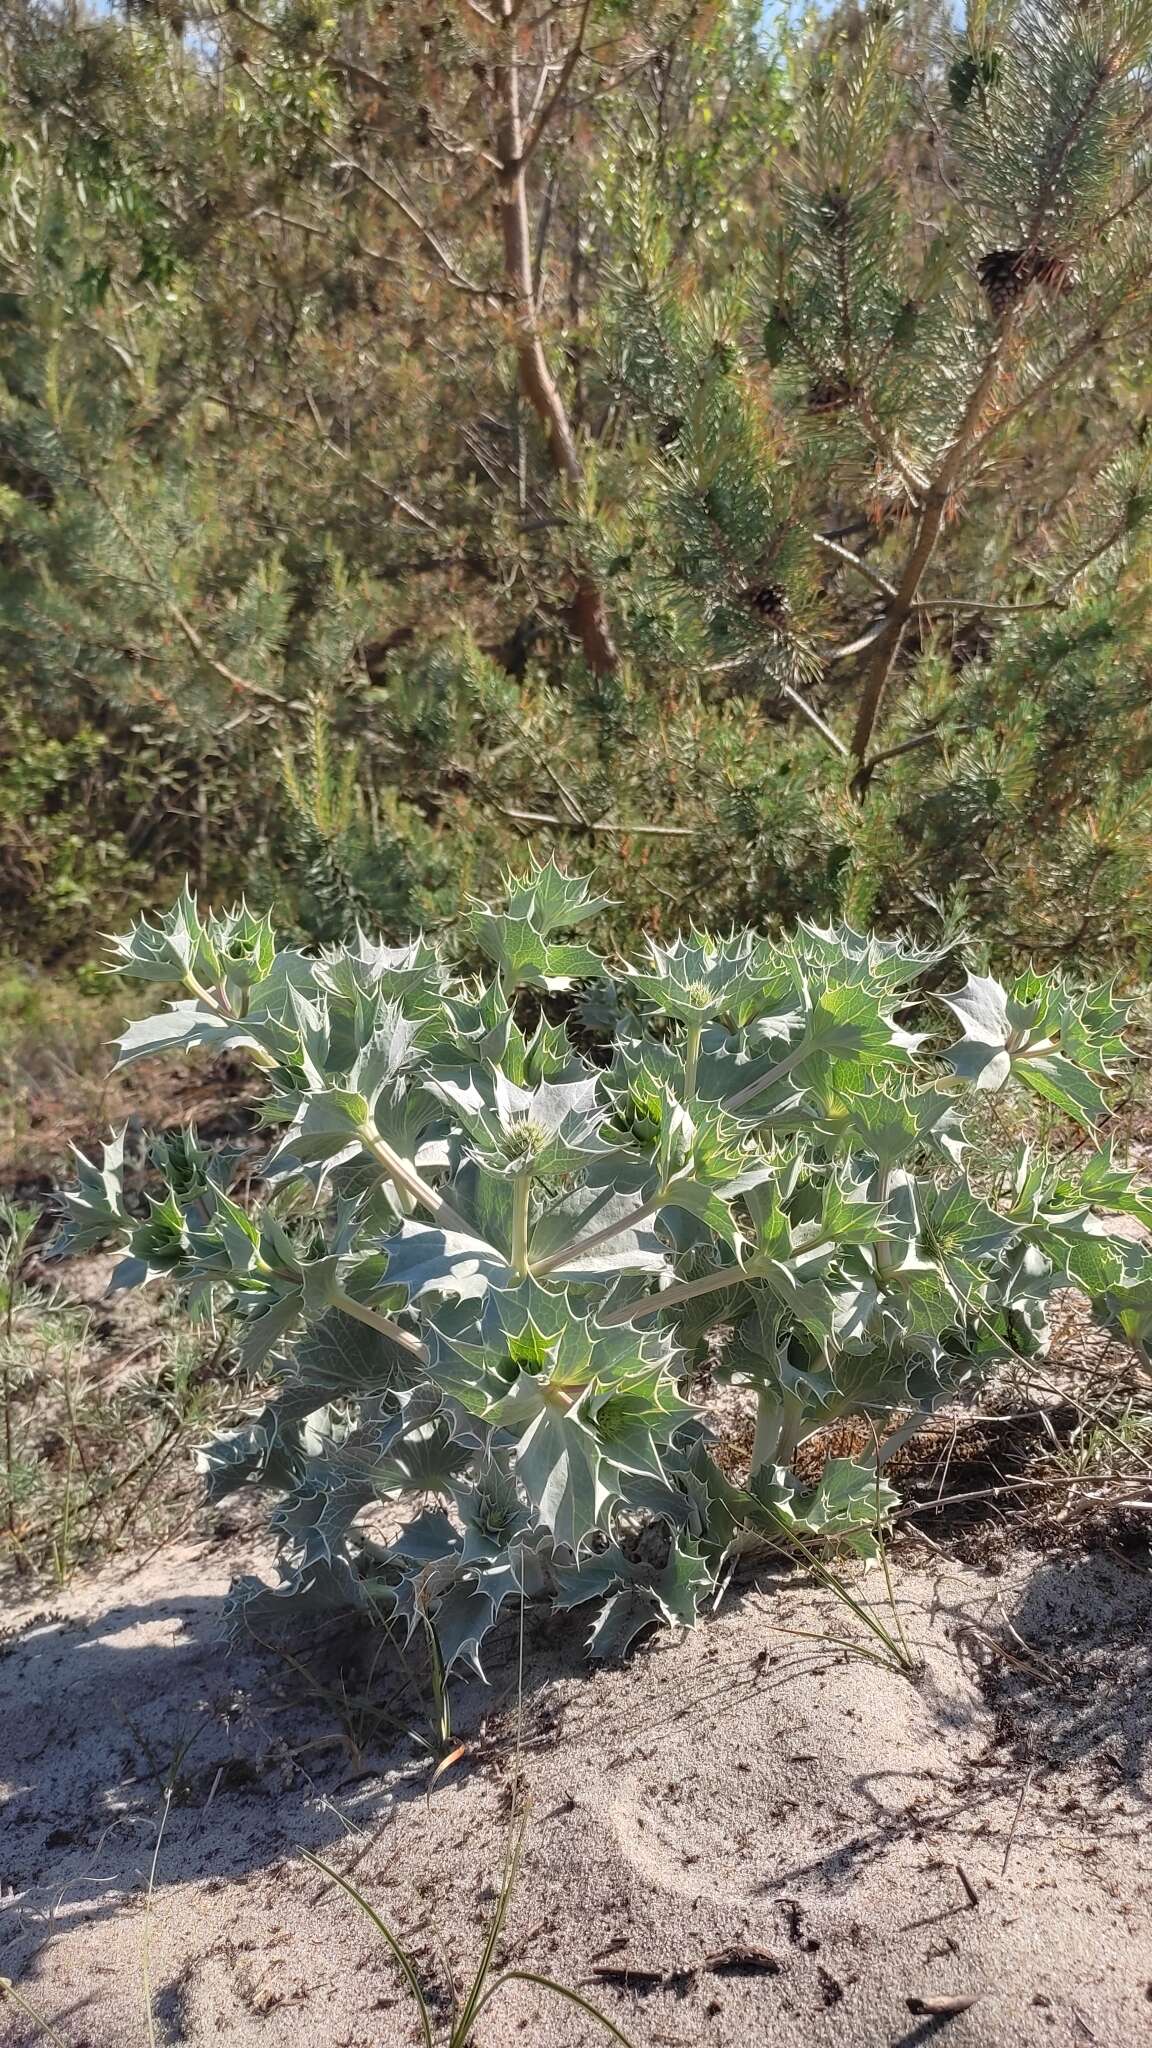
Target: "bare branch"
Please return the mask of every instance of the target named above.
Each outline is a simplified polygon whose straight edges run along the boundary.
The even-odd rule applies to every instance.
[[[858,800],[865,795],[876,770],[885,763],[937,741],[939,737],[937,729],[942,722],[942,717],[934,721],[929,728],[882,751],[873,756],[859,767],[850,786],[851,792]]]
[[[427,531],[439,534],[443,529],[439,524],[421,511],[407,499],[384,484],[370,473],[359,468],[349,453],[333,440],[320,415],[313,396],[308,386],[304,383],[303,390],[306,405],[319,433],[324,447],[342,461],[350,465],[359,479],[378,492],[399,511]]]
[[[802,713],[838,755],[845,759],[849,758],[849,749],[834,731],[825,722],[818,712],[792,686],[785,682],[779,682],[778,686],[782,695]]]
[[[522,145],[520,156],[521,168],[528,163],[542,139],[549,124],[561,103],[575,68],[584,52],[584,40],[591,9],[591,0],[584,0],[576,35],[562,64],[558,81],[552,93],[535,118],[529,132]]]
[[[1003,369],[1006,348],[1014,327],[1016,307],[1011,306],[1004,312],[953,439],[926,495],[915,538],[893,598],[892,609],[865,670],[863,689],[851,749],[861,766],[865,763],[887,682],[918,595],[920,583],[936,548],[951,493],[973,444]]]
[[[593,822],[522,810],[496,803],[495,808],[503,815],[516,822],[535,823],[575,832],[586,832],[620,837],[631,836],[655,836],[693,838],[700,836],[698,830],[693,828],[645,823],[627,823]]]
[[[1033,601],[1017,602],[1005,602],[982,599],[968,599],[951,596],[917,599],[912,608],[916,612],[928,612],[940,610],[971,612],[975,614],[988,613],[1000,615],[1041,612],[1066,608],[1066,600],[1056,597]]]
[[[890,597],[896,597],[896,587],[862,558],[858,556],[829,536],[813,531],[810,536],[812,541],[838,557],[843,562],[854,569]]]
[[[437,262],[450,284],[456,289],[473,296],[490,300],[495,296],[492,289],[469,278],[460,269],[451,253],[401,190],[386,182],[359,159],[348,155],[333,147],[323,130],[298,113],[294,108],[288,108],[292,120],[323,148],[335,169],[346,170],[359,177],[389,202],[413,228],[422,246]],[[271,100],[272,96],[258,75],[248,63],[240,62],[238,68],[263,98]]]
[[[886,621],[883,616],[879,621],[863,634],[850,643],[825,654],[822,658],[827,667],[857,655],[873,644],[883,630]]]
[[[553,469],[577,489],[583,482],[583,470],[563,398],[553,376],[544,349],[537,313],[521,122],[519,36],[513,0],[502,0],[504,48],[494,76],[502,111],[497,142],[501,166],[498,185],[506,280],[513,296],[518,329],[517,356],[521,388],[545,429]],[[615,672],[618,662],[602,591],[586,571],[578,576],[572,615],[588,664],[597,675]]]

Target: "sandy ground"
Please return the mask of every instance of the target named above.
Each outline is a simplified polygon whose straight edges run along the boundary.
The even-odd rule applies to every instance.
[[[659,1637],[622,1669],[585,1666],[569,1620],[527,1624],[519,1766],[532,1806],[522,1873],[501,1954],[507,1964],[556,1976],[601,2003],[638,2048],[752,2048],[1105,2044],[1118,2048],[1152,2037],[1151,1576],[1116,1556],[1017,1557],[988,1571],[909,1548],[895,1580],[905,1628],[926,1659],[919,1682],[783,1628],[844,1632],[844,1610],[796,1583],[750,1588],[688,1638]],[[158,2042],[210,2048],[401,2048],[420,2039],[412,2003],[370,1923],[302,1857],[309,1848],[348,1872],[412,1947],[446,2014],[446,1983],[476,1959],[505,1853],[516,1768],[517,1639],[506,1642],[484,1687],[461,1688],[455,1715],[468,1752],[428,1791],[428,1768],[403,1734],[367,1748],[354,1704],[338,1716],[291,1667],[222,1643],[217,1610],[230,1573],[260,1559],[256,1538],[171,1546],[144,1567],[91,1578],[48,1613],[10,1612],[0,1653],[0,1966],[73,2048],[140,2048],[148,2042],[144,1975],[151,1972]],[[583,2048],[605,2037],[576,2009],[521,1983],[502,1992],[475,2029],[476,2048]],[[41,2038],[9,2005],[0,2011],[4,2048]],[[159,1844],[150,1912],[145,1900],[168,1778],[180,1781]],[[910,2000],[973,1999],[961,2014],[922,2013]],[[395,1674],[381,1668],[372,1697],[388,1698]]]

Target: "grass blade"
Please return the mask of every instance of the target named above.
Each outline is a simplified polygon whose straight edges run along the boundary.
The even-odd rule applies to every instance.
[[[423,1991],[410,1958],[386,1923],[357,1888],[347,1879],[311,1851],[303,1850],[305,1858],[345,1892],[368,1918],[382,1936],[401,1970],[418,2005],[426,2048],[434,2048],[431,2021]]]
[[[141,1967],[149,2048],[156,2048],[156,2035],[151,1976],[152,1904],[159,1856],[171,1805],[172,1787],[170,1782],[165,1791],[164,1806],[154,1847],[145,1899]]]
[[[521,1860],[528,1816],[526,1808],[510,1832],[503,1882],[479,1964],[463,2011],[453,2031],[449,2048],[465,2048],[479,2011],[486,2001],[483,1995],[484,1986],[491,1971],[495,1949],[506,1920]]]
[[[635,2048],[633,2043],[606,2014],[580,1993],[549,1978],[527,1970],[510,1970],[503,1973],[481,2000],[476,2009],[476,2016],[504,1985],[513,1981],[522,1981],[546,1990],[573,2004],[593,2019],[625,2048]],[[466,2048],[466,2042],[461,2042],[458,2048]]]
[[[7,2000],[47,2037],[61,2048],[69,2048],[68,2042],[55,2026],[49,2021],[19,1992],[8,1977],[0,1977],[0,2005]]]

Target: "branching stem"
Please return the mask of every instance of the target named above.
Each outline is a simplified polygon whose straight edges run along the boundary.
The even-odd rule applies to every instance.
[[[535,1267],[536,1273],[542,1276],[578,1256],[582,1256],[652,1216],[673,1198],[673,1189],[669,1187],[660,1190],[636,1208],[586,1239],[575,1238]],[[782,1078],[798,1063],[808,1050],[806,1041],[802,1041],[793,1051],[758,1079],[725,1100],[720,1106],[723,1111],[731,1111],[739,1108]],[[695,1076],[695,1062],[693,1062],[693,1084]]]
[[[746,1277],[739,1267],[733,1266],[689,1280],[677,1282],[638,1301],[627,1303],[609,1311],[598,1319],[603,1326],[612,1327],[644,1319],[678,1303],[699,1297],[713,1291],[741,1284]]]
[[[1002,370],[1007,343],[1012,332],[1015,308],[1010,307],[1003,316],[954,438],[927,493],[914,542],[894,594],[888,619],[866,665],[861,699],[851,749],[861,767],[866,761],[886,686],[908,622],[913,613],[923,576],[934,554],[954,486],[977,435]]]
[[[472,1236],[472,1228],[429,1182],[425,1181],[413,1165],[394,1150],[369,1121],[360,1126],[357,1134],[362,1145],[373,1156],[396,1185],[407,1192],[427,1209],[436,1223]]]
[[[670,1198],[670,1189],[662,1188],[633,1210],[586,1238],[574,1238],[544,1259],[536,1262],[533,1269],[537,1277],[542,1277],[575,1258],[596,1249],[653,1216]]]
[[[720,1106],[722,1110],[729,1113],[743,1107],[748,1102],[786,1076],[810,1050],[805,1038],[787,1055],[764,1074],[724,1100]]]
[[[341,1290],[333,1296],[332,1306],[347,1315],[384,1335],[424,1365],[430,1361],[427,1346],[388,1315],[374,1310]]]

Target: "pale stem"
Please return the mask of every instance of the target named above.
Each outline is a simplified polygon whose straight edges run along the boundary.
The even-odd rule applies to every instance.
[[[757,1079],[727,1098],[720,1106],[723,1111],[730,1112],[739,1108],[758,1094],[772,1086],[791,1071],[807,1053],[809,1049],[805,1039],[782,1060]]]
[[[535,1263],[534,1270],[538,1276],[546,1275],[576,1256],[582,1256],[652,1216],[672,1197],[673,1190],[663,1189],[625,1215],[586,1238],[571,1240],[546,1258]]]
[[[183,986],[210,1010],[217,1015],[237,1022],[241,1021],[219,995],[205,988],[190,971],[183,975]],[[254,1065],[266,1072],[274,1070],[278,1064],[274,1056],[259,1046],[249,1045],[244,1049]]]
[[[231,1015],[221,999],[203,986],[189,970],[182,976],[184,987],[208,1008],[219,1015]]]
[[[803,1427],[804,1411],[802,1398],[796,1393],[784,1393],[782,1407],[782,1427],[776,1447],[776,1461],[785,1466],[790,1465],[799,1443]]]
[[[517,1280],[524,1280],[529,1274],[529,1253],[528,1236],[531,1177],[528,1172],[516,1174],[513,1183],[512,1242],[512,1268]]]
[[[704,1294],[715,1289],[748,1283],[759,1277],[755,1271],[733,1265],[693,1280],[680,1281],[638,1301],[613,1310],[598,1319],[605,1325],[616,1325],[654,1313],[666,1306]],[[807,1259],[836,1244],[835,1237],[826,1237],[804,1247],[795,1255],[796,1259]]]
[[[926,1420],[925,1413],[916,1410],[899,1426],[880,1442],[877,1452],[877,1467],[881,1468],[888,1463],[894,1454],[922,1428]]]
[[[750,1479],[766,1465],[785,1467],[790,1465],[800,1439],[804,1418],[804,1404],[800,1395],[781,1389],[759,1388],[757,1392],[757,1419],[750,1466]]]
[[[783,1427],[783,1408],[778,1392],[770,1392],[766,1387],[757,1390],[757,1411],[754,1440],[751,1454],[750,1477],[754,1476],[763,1466],[779,1462],[778,1453]]]
[[[873,1245],[877,1272],[881,1277],[891,1272],[893,1264],[892,1246],[886,1238],[878,1238]],[[890,1193],[890,1169],[884,1168],[878,1172],[876,1200],[882,1212],[887,1207]]]
[[[688,1026],[685,1053],[684,1093],[686,1102],[690,1102],[695,1092],[696,1077],[702,1034],[702,1023],[693,1023]]]
[[[342,1291],[337,1291],[331,1303],[335,1308],[384,1335],[425,1365],[429,1362],[428,1349],[419,1339],[390,1317],[361,1303]]]
[[[471,1226],[440,1196],[435,1188],[423,1178],[412,1164],[395,1151],[380,1135],[369,1121],[358,1127],[357,1134],[362,1144],[384,1169],[394,1182],[427,1208],[435,1221],[445,1227],[451,1227],[466,1235],[472,1235]]]
[[[649,1217],[673,1198],[672,1190],[664,1189],[643,1204],[587,1239],[574,1239],[536,1267],[538,1273],[545,1274],[576,1256],[581,1256]],[[732,1111],[773,1085],[795,1066],[807,1051],[806,1044],[802,1043],[757,1080],[724,1101],[720,1106],[722,1111]],[[690,1027],[689,1054],[693,1083],[699,1046],[699,1027]],[[694,1053],[691,1044],[691,1030],[697,1030],[697,1045]]]
[[[657,1313],[665,1308],[719,1289],[741,1284],[746,1277],[738,1267],[729,1267],[718,1273],[711,1273],[696,1279],[678,1282],[638,1301],[624,1304],[597,1318],[603,1326],[610,1327],[636,1321]]]

